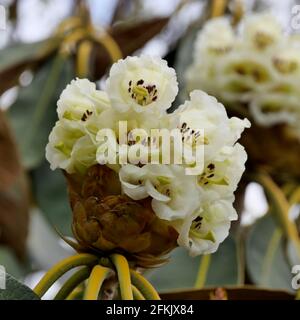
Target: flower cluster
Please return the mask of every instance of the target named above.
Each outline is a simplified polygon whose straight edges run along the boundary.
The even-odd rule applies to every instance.
[[[97,90],[94,84],[85,79],[73,80],[62,93],[58,103],[58,120],[50,135],[45,154],[53,169],[62,168],[68,175],[91,176],[89,169],[96,166],[109,168],[109,176],[113,177],[112,171],[119,185],[116,189],[115,198],[110,197],[109,188],[115,178],[108,178],[104,181],[99,175],[95,185],[101,180],[107,202],[99,202],[96,198],[104,195],[83,185],[84,193],[93,197],[88,200],[90,220],[79,215],[89,226],[90,230],[101,225],[103,229],[108,230],[109,208],[122,207],[123,220],[121,213],[114,217],[115,221],[122,221],[128,223],[129,212],[133,207],[138,208],[147,205],[147,212],[152,211],[156,218],[171,227],[176,235],[178,245],[186,247],[192,256],[214,252],[228,234],[231,221],[238,218],[233,206],[234,192],[244,170],[244,166],[247,156],[245,150],[237,141],[245,127],[250,127],[248,119],[228,118],[225,108],[213,97],[199,90],[193,91],[187,101],[171,114],[167,113],[178,92],[178,88],[175,70],[167,66],[166,60],[142,55],[141,57],[129,57],[114,64],[107,79],[105,91]],[[204,147],[203,170],[195,175],[187,175],[185,169],[192,166],[191,162],[182,164],[168,163],[124,163],[117,161],[113,164],[105,162],[107,153],[113,149],[118,159],[122,157],[123,150],[141,155],[146,147],[144,139],[120,141],[118,121],[127,121],[126,131],[130,134],[130,129],[141,128],[147,132],[153,129],[169,129],[178,128],[182,134],[182,140],[186,141],[192,151],[199,145]],[[127,245],[126,250],[137,252],[133,247],[139,240],[129,239],[132,229],[140,231],[144,242],[149,238],[149,230],[155,233],[155,227],[160,224],[148,214],[149,224],[145,228],[145,222],[134,212],[134,227],[115,227],[111,233],[126,233]],[[103,240],[103,233],[97,233],[97,243],[112,248],[117,245],[111,234]],[[101,216],[95,223],[97,206]],[[102,129],[111,129],[105,137]],[[85,229],[84,238],[92,237]],[[162,151],[158,148],[158,160],[162,155]],[[158,234],[162,234],[165,227],[160,227]],[[151,253],[158,250],[152,246]],[[81,204],[78,210],[85,211]],[[157,243],[159,236],[153,236]],[[75,194],[73,206],[77,200]]]
[[[292,128],[297,129],[300,118],[300,92],[298,86],[300,79],[300,38],[295,35],[285,35],[280,24],[271,13],[260,13],[247,16],[236,31],[231,25],[228,19],[223,17],[210,20],[199,33],[195,43],[194,60],[187,72],[187,90],[201,89],[217,97],[226,104],[233,104],[248,105],[251,114],[257,123],[264,126],[268,126],[280,123],[288,124]]]

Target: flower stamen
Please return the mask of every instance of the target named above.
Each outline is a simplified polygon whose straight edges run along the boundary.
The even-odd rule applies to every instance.
[[[129,81],[129,86],[128,91],[130,94],[131,98],[135,100],[138,104],[142,106],[146,106],[157,100],[158,96],[157,95],[158,91],[157,90],[156,85],[145,85],[145,81],[143,79],[139,79],[134,86],[132,80]]]

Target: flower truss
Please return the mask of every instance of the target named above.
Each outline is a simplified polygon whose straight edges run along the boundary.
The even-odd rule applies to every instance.
[[[257,123],[264,126],[268,126],[280,123],[288,124],[299,138],[300,136],[298,125],[300,118],[300,92],[298,86],[300,79],[300,38],[296,35],[286,35],[277,19],[271,14],[266,12],[247,16],[236,31],[231,25],[229,19],[223,17],[210,20],[198,34],[195,44],[194,59],[186,74],[188,90],[201,89],[217,97],[226,104],[248,105],[251,114]]]
[[[80,196],[73,192],[72,209],[77,211],[74,231],[77,239],[101,250],[121,250],[136,254],[143,252],[154,255],[167,251],[167,244],[161,252],[158,248],[164,242],[170,240],[162,235],[167,232],[176,238],[177,245],[185,247],[193,256],[215,252],[222,241],[227,237],[231,221],[237,219],[237,213],[233,207],[234,193],[243,172],[247,156],[243,147],[237,142],[243,130],[251,125],[247,119],[228,118],[224,106],[213,97],[200,90],[191,91],[190,99],[180,106],[172,114],[167,113],[178,92],[178,88],[175,70],[169,67],[163,59],[143,55],[139,57],[129,57],[114,64],[107,79],[105,91],[97,90],[95,84],[85,79],[77,79],[72,81],[63,92],[58,102],[58,120],[50,135],[46,151],[46,156],[53,170],[57,168],[63,169],[67,175],[85,178],[85,182],[80,185],[82,192]],[[191,151],[200,146],[204,147],[202,170],[196,174],[187,174],[185,169],[193,166],[189,160],[179,164],[172,162],[172,155],[169,163],[159,162],[154,164],[146,161],[142,163],[139,159],[146,151],[148,138],[130,139],[131,129],[142,129],[147,133],[154,129],[165,129],[170,130],[177,128]],[[232,32],[225,21],[217,21],[218,24],[224,24],[226,28],[220,39],[215,40],[209,35],[209,42],[205,42],[199,49],[212,63],[208,69],[215,63],[215,57],[224,55],[230,51],[234,42]],[[266,26],[267,31],[271,28],[272,32],[260,37],[259,42],[261,47],[266,42],[276,42],[282,36],[273,31],[272,26]],[[125,129],[129,139],[120,140],[120,122],[126,122]],[[126,162],[119,161],[123,156],[124,149],[137,161]],[[113,163],[105,162],[109,151],[116,155]],[[200,39],[205,39],[208,32],[213,34],[213,25],[209,25]],[[256,31],[248,27],[247,34],[252,39]],[[106,180],[102,185],[104,192],[97,190],[104,175]],[[162,156],[162,152],[158,146],[155,153],[159,160]],[[94,182],[88,181],[93,173],[96,177]],[[266,64],[262,62],[263,70],[266,70]],[[104,174],[100,169],[107,168]],[[258,51],[268,49],[259,47]],[[119,209],[119,215],[113,215]],[[197,61],[197,68],[201,67]]]

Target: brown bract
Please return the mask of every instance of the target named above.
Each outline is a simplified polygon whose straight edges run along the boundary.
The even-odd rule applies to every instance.
[[[0,244],[4,244],[10,246],[16,253],[19,258],[23,258],[25,255],[25,250],[26,238],[28,230],[28,218],[29,202],[27,188],[24,173],[21,167],[20,162],[15,143],[10,131],[3,112],[0,111]]]
[[[121,253],[138,266],[143,267],[150,267],[162,263],[166,254],[177,246],[177,241],[178,233],[165,221],[158,218],[152,210],[149,198],[142,201],[135,201],[121,193],[121,188],[118,175],[106,166],[96,165],[89,169],[84,176],[64,174],[67,179],[71,206],[73,213],[73,233],[80,246],[80,251],[87,251],[91,250],[106,254],[117,252]]]

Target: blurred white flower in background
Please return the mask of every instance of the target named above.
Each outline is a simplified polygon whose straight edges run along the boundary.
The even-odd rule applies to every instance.
[[[208,22],[200,32],[195,43],[194,61],[189,67],[186,74],[187,90],[202,89],[215,96],[228,105],[237,105],[243,108],[248,107],[255,121],[261,125],[268,126],[280,123],[286,123],[293,129],[294,134],[300,137],[297,125],[300,120],[300,112],[298,84],[300,80],[300,53],[299,38],[285,34],[282,26],[275,15],[269,12],[249,14],[241,23],[241,28],[235,30],[229,26],[229,19],[226,23],[226,18],[216,18]],[[221,37],[217,30],[224,29],[227,36]]]

